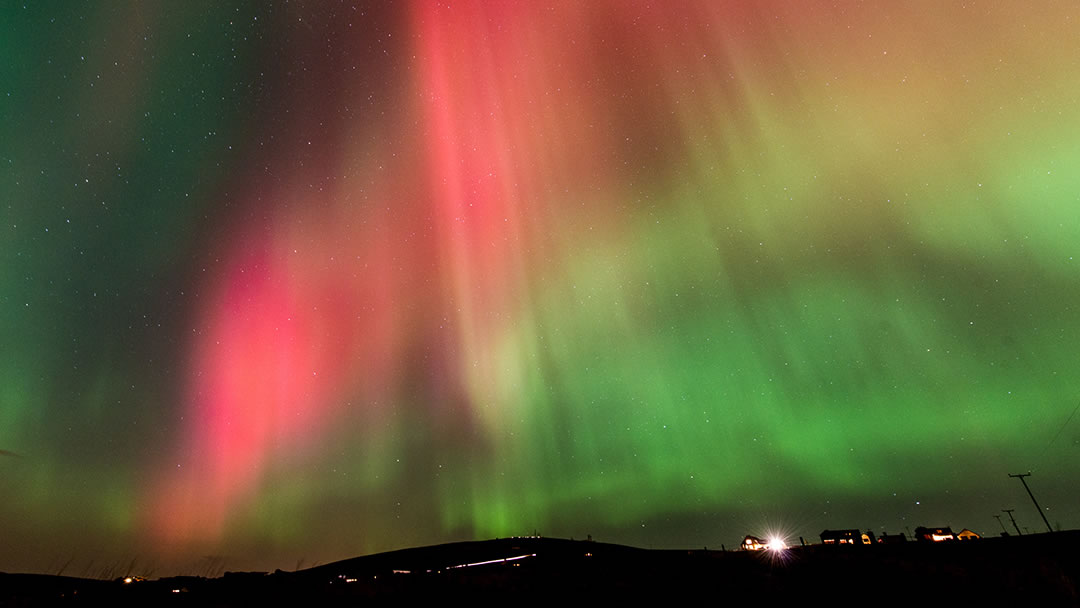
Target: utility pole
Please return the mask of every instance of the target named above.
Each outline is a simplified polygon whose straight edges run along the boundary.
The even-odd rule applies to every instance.
[[[1001,516],[996,514],[992,516],[997,520],[999,524],[1002,528],[1004,535],[1008,535],[1007,529],[1005,527],[1002,521],[1001,520]]]
[[[1048,531],[1052,533],[1053,531],[1043,511],[1039,505],[1030,489],[1026,483],[1025,477],[1031,476],[1030,470],[1028,473],[1022,474],[1008,474],[1009,477],[1020,479],[1025,489],[1031,498],[1039,513],[1047,527]]]
[[[1004,509],[1001,511],[1008,513],[1011,521],[1015,528],[1018,535],[1022,535],[1022,533],[1014,518],[1012,514],[1016,509]]]

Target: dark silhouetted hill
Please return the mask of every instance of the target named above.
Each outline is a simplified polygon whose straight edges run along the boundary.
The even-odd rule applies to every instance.
[[[75,605],[166,605],[231,606],[286,605],[356,605],[369,600],[407,599],[445,602],[449,598],[526,601],[610,601],[687,599],[764,604],[821,599],[829,603],[870,602],[881,606],[915,602],[921,605],[1080,605],[1080,531],[933,544],[914,542],[865,546],[812,545],[779,552],[684,550],[648,550],[598,542],[529,537],[458,543],[409,549],[354,558],[295,572],[227,573],[220,578],[176,577],[129,583],[26,574],[0,574],[0,606]]]

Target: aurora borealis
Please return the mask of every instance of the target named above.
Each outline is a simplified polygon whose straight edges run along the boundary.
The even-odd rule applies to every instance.
[[[223,556],[230,569],[270,569],[453,540],[539,533],[658,547],[730,546],[769,525],[812,539],[823,527],[886,530],[945,525],[995,534],[1002,507],[1035,532],[1042,524],[1012,473],[1026,472],[1053,525],[1079,526],[1080,420],[1068,421],[1080,398],[1080,5],[1073,2],[419,2],[9,3],[0,8],[0,524],[0,571],[96,572],[111,560],[136,558],[164,573],[197,571],[204,556]]]

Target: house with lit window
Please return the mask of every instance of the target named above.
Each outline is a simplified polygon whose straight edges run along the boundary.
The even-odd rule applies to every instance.
[[[964,541],[972,540],[981,538],[981,536],[974,532],[969,529],[965,528],[960,532],[955,535],[957,540]]]
[[[874,533],[870,531],[864,533],[856,529],[850,529],[848,530],[824,530],[820,536],[823,544],[849,545],[872,545],[875,541]]]
[[[741,545],[742,550],[759,551],[768,549],[768,542],[764,539],[750,535],[747,535]]]
[[[915,536],[918,541],[925,542],[944,542],[957,540],[956,536],[949,527],[931,528],[921,527],[915,528]]]
[[[897,544],[907,542],[907,536],[902,532],[895,534],[883,533],[878,537],[877,542],[880,544]]]

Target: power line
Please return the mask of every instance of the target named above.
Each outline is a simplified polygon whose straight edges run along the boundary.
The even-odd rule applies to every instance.
[[[1022,534],[1019,527],[1016,522],[1012,514],[1016,509],[1002,509],[1002,511],[1008,514],[1013,525],[1017,532],[1018,536]]]
[[[1009,477],[1020,479],[1025,489],[1031,498],[1039,513],[1047,527],[1049,532],[1053,532],[1053,531],[1043,511],[1037,502],[1033,494],[1027,484],[1025,478],[1031,476],[1031,472],[1023,474],[1008,474]]]
[[[1075,416],[1080,409],[1080,402],[1078,402],[1076,407],[1072,411],[1069,416],[1057,432],[1053,438],[1046,446],[1036,461],[1041,461],[1045,456],[1051,447],[1058,439]]]
[[[1007,529],[1005,527],[1002,521],[1001,520],[1001,516],[994,513],[993,517],[997,520],[999,524],[1002,528],[1004,535],[1008,535]]]

